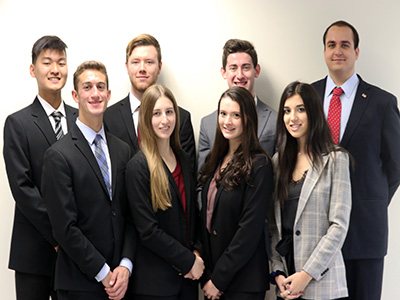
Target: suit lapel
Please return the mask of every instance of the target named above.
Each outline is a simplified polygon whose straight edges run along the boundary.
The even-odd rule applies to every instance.
[[[50,145],[51,145],[57,141],[53,128],[45,111],[39,101],[37,97],[33,103],[32,107],[32,111],[31,115],[33,119],[33,121],[39,129],[43,134]]]
[[[325,167],[329,157],[329,155],[324,155],[323,160],[321,167],[318,169],[316,169],[311,166],[308,172],[302,187],[300,196],[297,209],[295,221],[295,225],[297,223],[301,215],[310,196],[310,195],[319,179]]]
[[[113,198],[116,187],[116,181],[117,173],[118,159],[117,152],[118,150],[116,145],[114,142],[114,137],[106,132],[107,143],[110,157],[111,167],[111,176],[112,188],[111,193]],[[105,185],[104,183],[104,187],[106,187]]]
[[[103,189],[107,196],[109,196],[107,188],[102,174],[100,168],[88,142],[79,129],[76,124],[71,128],[70,134],[71,132],[71,138],[76,146],[86,159],[88,162],[99,181]],[[112,180],[112,181],[114,185],[114,180]]]
[[[72,128],[76,121],[77,115],[77,111],[71,107],[67,105],[65,105],[65,110],[66,114],[67,124],[68,129],[71,128]]]
[[[372,94],[369,94],[368,89],[369,91],[369,86],[359,77],[360,81],[359,84],[351,111],[348,122],[346,126],[344,134],[341,142],[340,143],[341,147],[347,148],[349,142],[353,134],[357,128],[361,120],[363,115],[371,100]]]
[[[256,107],[258,116],[258,128],[257,132],[258,138],[261,138],[262,133],[268,121],[271,112],[268,108],[266,104],[264,103],[258,98]]]
[[[122,101],[121,100],[119,111],[120,109],[121,116],[124,122],[125,126],[130,138],[132,145],[133,145],[138,149],[140,148],[139,147],[136,134],[134,122],[133,123],[132,111],[129,99],[129,96]]]

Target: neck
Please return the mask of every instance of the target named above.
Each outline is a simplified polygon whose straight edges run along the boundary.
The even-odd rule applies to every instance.
[[[232,156],[237,149],[241,143],[240,141],[233,140],[229,140],[229,145],[228,154],[226,155],[230,156],[228,155]]]
[[[173,152],[171,147],[170,144],[170,139],[158,139],[157,142],[158,147],[160,155],[164,158],[164,157],[168,157]]]
[[[132,86],[131,87],[131,91],[134,96],[135,96],[140,102],[143,96],[144,92],[141,92],[137,90]]]
[[[350,74],[334,73],[330,73],[330,76],[334,82],[336,86],[342,86],[354,73],[354,68]]]
[[[101,130],[103,122],[103,116],[99,117],[86,118],[79,115],[79,120],[84,124],[89,127],[97,133],[98,132]]]
[[[39,91],[39,96],[42,98],[51,105],[54,109],[58,109],[60,105],[62,100],[61,95],[61,91],[58,91],[53,93],[41,91]]]

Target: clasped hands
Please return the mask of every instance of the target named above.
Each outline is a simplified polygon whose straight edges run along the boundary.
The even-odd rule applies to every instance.
[[[294,274],[286,278],[282,275],[277,276],[275,279],[278,286],[280,290],[280,296],[286,299],[296,299],[304,295],[303,292],[313,277],[308,274],[303,270]]]
[[[202,275],[205,268],[204,263],[204,262],[200,256],[200,253],[196,250],[192,251],[195,255],[195,261],[190,271],[185,276],[184,274],[184,278],[186,278],[194,280],[198,280]]]
[[[110,299],[115,300],[119,300],[123,298],[126,292],[128,285],[130,272],[127,268],[122,266],[117,266],[114,270],[109,272],[107,276],[102,280],[102,284],[103,284],[108,295]]]

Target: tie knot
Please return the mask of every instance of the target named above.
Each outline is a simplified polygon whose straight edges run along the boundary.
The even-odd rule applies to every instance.
[[[97,146],[98,146],[98,144],[102,138],[103,137],[99,134],[98,133],[93,141],[94,145]]]
[[[61,120],[61,118],[63,115],[62,113],[58,111],[54,111],[51,115],[57,122]]]
[[[343,92],[342,88],[340,87],[336,87],[335,89],[334,87],[333,94],[335,96],[340,96]]]

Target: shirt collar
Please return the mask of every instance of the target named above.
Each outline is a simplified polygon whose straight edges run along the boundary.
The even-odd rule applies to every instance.
[[[356,73],[352,73],[354,74],[341,86],[340,86],[343,90],[343,91],[347,98],[348,97],[351,95],[358,85],[359,81],[359,79]],[[326,90],[328,91],[328,95],[330,95],[333,93],[333,89],[337,87],[332,78],[328,75],[326,86]]]
[[[62,100],[60,106],[56,109],[55,109],[45,100],[39,95],[37,95],[37,97],[40,103],[45,111],[47,116],[50,117],[50,116],[55,110],[61,112],[64,117],[66,116],[64,103]]]
[[[129,99],[131,107],[132,113],[136,110],[139,105],[140,107],[141,101],[135,97],[131,91],[129,93]]]
[[[79,118],[77,118],[76,123],[78,127],[81,131],[85,138],[91,146],[97,134],[100,134],[104,142],[107,144],[107,139],[106,141],[104,128],[103,124],[99,132],[96,132],[91,128],[80,121]]]

